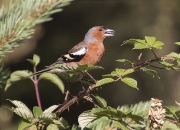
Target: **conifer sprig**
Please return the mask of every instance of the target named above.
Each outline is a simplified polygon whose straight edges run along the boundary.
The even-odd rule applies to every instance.
[[[4,12],[1,8],[0,15],[0,57],[2,57],[5,53],[6,52],[12,52],[12,49],[18,46],[19,44],[24,42],[24,40],[31,38],[32,34],[34,33],[34,29],[35,25],[51,20],[50,15],[55,13],[58,12],[62,11],[62,7],[63,7],[69,4],[72,0],[15,0],[14,2],[10,2],[8,6],[4,8]]]

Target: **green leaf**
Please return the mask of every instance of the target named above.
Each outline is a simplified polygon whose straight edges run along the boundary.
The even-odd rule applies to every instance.
[[[136,120],[138,119],[147,118],[152,102],[152,100],[150,101],[142,102],[136,103],[138,104],[128,105],[118,106],[117,111],[119,111],[119,110],[123,112],[124,114],[125,112],[127,116],[123,118],[124,123],[125,122],[129,122],[128,125],[136,130],[136,129],[138,130],[144,128],[144,124],[143,126],[140,122],[135,123],[134,121],[138,121]],[[137,116],[140,116],[140,118],[138,117],[137,118],[132,116],[132,115]]]
[[[34,54],[33,57],[33,61],[35,62],[35,66],[37,66],[38,65],[40,61],[40,57],[38,55]]]
[[[31,122],[29,122],[26,120],[22,120],[19,125],[18,128],[18,130],[23,130],[28,127],[31,126]]]
[[[33,66],[37,66],[38,65],[40,61],[40,57],[38,55],[34,54],[33,57],[33,59],[27,59],[27,61],[29,61]]]
[[[156,38],[154,37],[149,36],[145,36],[145,39],[148,44],[148,45],[153,46],[151,45],[155,42]]]
[[[132,65],[133,63],[131,61],[124,59],[119,59],[115,61],[122,62],[126,62]]]
[[[36,106],[34,107],[33,108],[33,113],[35,118],[38,118],[42,113],[42,112],[41,108],[40,108]]]
[[[115,81],[114,80],[113,78],[105,78],[100,80],[96,83],[96,87],[101,86],[105,84],[107,84]]]
[[[39,117],[39,119],[44,119],[42,120],[46,119],[46,120],[55,118],[54,112],[53,114],[52,112],[60,105],[54,105],[48,108],[44,111],[43,112]]]
[[[58,126],[58,128],[63,129],[69,128],[68,127],[68,123],[65,119],[61,117],[59,120],[51,120],[54,122],[52,123]]]
[[[54,124],[49,124],[46,130],[59,130],[59,129],[58,125]]]
[[[163,130],[180,130],[180,129],[179,126],[178,128],[179,124],[173,123],[165,120],[164,124],[163,125]]]
[[[85,128],[89,123],[98,118],[97,117],[97,116],[93,114],[90,114],[89,111],[85,111],[87,112],[83,112],[83,113],[79,115],[78,120],[79,125],[81,128],[81,130]]]
[[[98,103],[98,105],[99,103],[102,108],[106,108],[107,107],[107,103],[102,97],[96,96],[93,95],[93,96],[96,100]]]
[[[109,117],[102,117],[100,118],[99,118],[95,120],[88,124],[85,128],[93,130],[102,130],[111,129],[109,130],[119,128],[119,129],[126,130],[130,130],[119,122],[118,121],[114,121],[114,120],[107,118]]]
[[[146,44],[136,43],[138,44],[135,44],[133,49],[145,49],[152,48],[150,47]]]
[[[33,73],[27,70],[23,70],[21,71],[16,71],[11,74],[9,79],[8,79],[5,87],[5,91],[14,83],[18,81],[23,79]]]
[[[122,75],[123,76],[130,74],[134,72],[134,69],[128,69],[124,71]]]
[[[35,117],[33,115],[32,113],[28,107],[23,103],[20,101],[15,100],[11,100],[7,99],[17,107],[15,108],[11,108],[12,111],[16,113],[16,114],[24,119],[29,120],[30,120]]]
[[[57,84],[57,87],[62,91],[60,92],[64,93],[64,85],[62,81],[57,75],[50,73],[44,73],[40,75],[39,80],[44,79],[48,80],[55,84],[56,86]]]
[[[134,88],[138,89],[137,86],[137,81],[132,78],[130,78],[126,77],[121,80],[121,81]]]
[[[173,44],[180,45],[180,42],[176,42]]]
[[[153,43],[152,47],[158,49],[162,49],[162,47],[164,44],[164,43],[160,41],[155,41],[157,42]]]
[[[121,76],[122,76],[123,72],[124,74],[125,69],[121,69],[117,68],[115,70],[118,75]]]
[[[172,52],[166,56],[169,56],[176,59],[180,60],[180,55],[174,52]]]
[[[177,63],[179,67],[180,65],[180,60],[177,60]]]
[[[150,75],[154,78],[156,75],[159,79],[161,77],[158,77],[157,72],[155,70],[149,69],[145,67],[144,67],[140,68],[140,69]]]
[[[180,109],[179,107],[173,106],[166,106],[165,108],[167,113],[172,114],[173,114],[173,115],[177,120],[179,117],[177,114],[179,113]]]

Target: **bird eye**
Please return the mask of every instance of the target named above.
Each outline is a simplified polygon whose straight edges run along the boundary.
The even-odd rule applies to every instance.
[[[102,29],[99,29],[99,31],[102,31]]]

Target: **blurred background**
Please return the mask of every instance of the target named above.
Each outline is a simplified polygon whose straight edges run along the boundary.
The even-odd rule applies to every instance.
[[[6,65],[12,72],[18,70],[32,70],[32,65],[25,60],[31,58],[36,54],[40,56],[41,61],[37,68],[38,70],[42,69],[56,61],[60,56],[76,44],[83,40],[85,34],[92,26],[102,25],[107,27],[116,31],[115,37],[106,38],[104,42],[106,51],[99,65],[106,69],[102,70],[92,71],[91,74],[97,79],[101,79],[103,74],[107,74],[116,68],[127,68],[130,66],[114,61],[123,58],[131,60],[136,60],[140,52],[137,50],[132,50],[133,45],[120,46],[124,41],[131,38],[144,39],[144,36],[155,36],[159,40],[165,43],[163,50],[154,50],[158,56],[162,56],[168,54],[173,51],[179,53],[179,47],[173,43],[179,41],[180,41],[180,1],[176,0],[104,0],[96,0],[92,1],[88,0],[78,0],[73,2],[68,6],[64,7],[62,12],[52,15],[53,20],[37,26],[35,27],[36,31],[33,37],[25,42],[26,43],[15,49],[13,53],[8,53],[4,58]],[[139,91],[128,86],[120,82],[112,83],[104,86],[102,90],[93,92],[103,97],[107,101],[109,105],[115,108],[122,105],[137,103],[141,101],[146,101],[153,97],[163,100],[163,105],[175,105],[175,100],[180,102],[180,74],[174,71],[157,70],[160,79],[141,72],[137,72],[131,76],[138,81]],[[17,126],[20,121],[20,118],[12,113],[3,106],[11,107],[12,105],[5,99],[18,100],[24,102],[31,110],[32,107],[37,105],[33,83],[28,79],[16,83],[5,92],[1,92],[0,123],[0,129],[5,130],[16,130]],[[62,103],[64,99],[64,94],[53,84],[43,80],[39,84],[40,93],[43,109],[45,109],[52,105]],[[90,103],[82,101],[71,106],[69,111],[65,111],[62,116],[71,124],[77,123],[77,118],[80,113],[93,107],[94,106]],[[150,51],[145,51],[142,57],[143,59],[154,58]],[[72,84],[72,94],[76,94],[80,88],[79,84]],[[1,6],[5,0],[0,0]]]

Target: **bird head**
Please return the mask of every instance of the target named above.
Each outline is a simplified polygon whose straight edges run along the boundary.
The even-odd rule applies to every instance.
[[[103,26],[94,26],[96,27],[91,27],[93,28],[89,29],[85,36],[85,39],[83,39],[87,42],[91,43],[92,42],[99,41],[103,41],[105,37],[114,36],[115,31],[111,29],[109,29]]]

